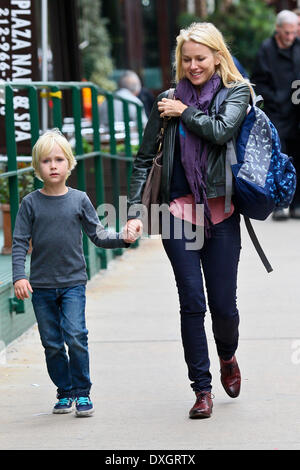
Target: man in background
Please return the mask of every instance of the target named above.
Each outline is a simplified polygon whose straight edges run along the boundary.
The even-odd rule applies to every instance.
[[[257,95],[262,95],[264,102],[264,110],[267,115],[278,131],[281,142],[282,152],[292,157],[294,165],[296,169],[298,179],[300,174],[300,140],[299,117],[300,107],[292,102],[292,84],[294,80],[300,79],[300,39],[297,37],[298,33],[298,16],[290,10],[284,10],[277,14],[276,23],[276,30],[273,36],[265,40],[262,44],[258,52],[251,79],[251,82],[255,84],[255,91]],[[274,210],[273,219],[278,220],[285,220],[289,217],[300,219],[300,182],[299,180],[294,198],[290,206],[289,211],[281,209]]]
[[[118,89],[113,96],[125,99],[138,104],[142,107],[142,121],[144,126],[146,125],[147,119],[143,103],[138,97],[141,91],[142,87],[141,82],[137,74],[133,71],[127,69],[120,77],[118,84]],[[123,104],[121,100],[115,99],[114,102],[114,116],[116,122],[120,122],[124,121],[123,108]],[[108,124],[108,111],[107,102],[105,101],[99,106],[99,111],[100,125],[107,126]],[[129,120],[136,122],[137,120],[137,107],[133,104],[129,104]]]

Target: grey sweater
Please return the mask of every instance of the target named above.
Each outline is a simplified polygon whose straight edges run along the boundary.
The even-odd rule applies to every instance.
[[[107,230],[101,224],[96,211],[86,193],[69,187],[68,192],[60,196],[47,196],[37,190],[24,197],[17,215],[13,236],[12,260],[13,272],[13,283],[20,279],[26,278],[25,271],[25,261],[30,239],[32,239],[32,250],[30,270],[30,282],[33,287],[52,288],[68,287],[87,283],[86,265],[82,245],[82,228],[95,245],[104,248],[122,248],[130,246],[122,238],[121,234]]]

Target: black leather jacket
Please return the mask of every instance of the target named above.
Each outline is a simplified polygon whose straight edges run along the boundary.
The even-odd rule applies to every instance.
[[[242,83],[230,89],[216,116],[215,104],[213,99],[208,116],[194,107],[189,107],[181,114],[181,119],[189,130],[208,142],[207,198],[212,198],[225,195],[225,166],[226,142],[231,139],[235,139],[241,124],[245,116],[250,97],[250,89],[247,84]],[[158,148],[157,139],[162,123],[156,103],[167,96],[167,91],[160,94],[157,98],[152,109],[144,134],[142,142],[134,162],[128,200],[128,209],[135,204],[141,204],[141,200],[144,186]],[[179,120],[178,118],[171,118],[165,131],[163,153],[163,164],[161,188],[161,203],[170,203],[170,184],[172,175],[175,139],[176,130]]]

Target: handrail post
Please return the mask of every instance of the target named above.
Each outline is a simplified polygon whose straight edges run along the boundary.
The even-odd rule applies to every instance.
[[[92,105],[92,115],[93,137],[94,152],[100,152],[101,148],[101,145],[99,129],[99,121],[98,98],[98,91],[95,85],[91,87]],[[100,154],[94,157],[95,173],[96,199],[97,208],[104,203],[105,199],[104,194],[104,184],[103,165],[102,158]],[[107,250],[102,248],[98,248],[97,253],[99,254],[101,262],[101,268],[106,269],[107,267]]]
[[[141,145],[143,137],[143,131],[144,133],[143,125],[142,112],[142,108],[140,105],[136,104],[137,112],[137,124],[139,141],[139,145]]]
[[[129,126],[130,119],[129,110],[129,106],[128,102],[124,100],[123,103],[123,116],[125,128],[125,151],[126,157],[131,158],[132,158],[132,150],[131,141],[130,124]],[[131,176],[133,165],[131,161],[127,161],[126,164],[127,187],[127,193],[128,195],[130,184]],[[136,240],[131,246],[131,248],[136,248],[139,244],[139,240]]]
[[[32,149],[39,137],[39,116],[38,103],[37,90],[35,86],[29,85],[29,111],[30,115],[31,133],[31,147]],[[34,188],[37,189],[43,186],[42,182],[36,177],[34,179]]]
[[[113,192],[113,204],[115,208],[116,214],[116,229],[117,233],[120,229],[119,212],[119,197],[120,193],[119,174],[119,165],[117,160],[111,158],[111,168]],[[113,95],[109,93],[106,97],[108,105],[109,132],[110,134],[110,151],[112,155],[117,155],[117,149],[115,133],[115,129],[114,122],[115,122],[114,115],[114,100]],[[113,254],[121,255],[123,251],[122,249],[115,249]]]
[[[5,90],[5,120],[6,136],[7,158],[8,159],[7,166],[8,171],[17,171],[17,161],[16,157],[17,153],[16,144],[15,132],[14,113],[14,105],[13,100],[14,94],[13,89],[10,85],[6,85]],[[11,228],[13,233],[16,218],[19,207],[18,177],[16,173],[15,175],[8,177],[9,187],[9,196],[11,216]]]
[[[76,155],[83,155],[83,148],[81,130],[81,91],[79,87],[74,85],[72,88],[72,102],[73,112],[75,131],[75,151]],[[85,192],[86,191],[85,174],[85,160],[79,160],[77,163],[77,179],[78,189]],[[86,262],[88,278],[90,279],[90,271],[89,252],[89,248],[88,239],[85,233],[83,233],[83,248]]]
[[[128,102],[124,101],[123,102],[123,115],[125,130],[125,152],[126,156],[130,158],[132,157],[131,140],[130,127],[129,123],[130,119],[129,112],[129,107]],[[129,188],[132,169],[132,165],[131,161],[130,161],[126,163],[127,185],[127,189]]]
[[[53,97],[52,99],[53,105],[53,121],[54,127],[56,127],[61,130],[62,130],[62,124],[63,126],[62,118],[61,99],[57,97]],[[54,93],[60,91],[58,86],[52,86],[50,90]]]
[[[81,131],[81,93],[80,88],[76,86],[72,86],[72,98],[73,112],[75,131],[75,151],[76,155],[83,155],[83,147]],[[77,165],[78,188],[82,191],[86,191],[85,174],[85,160],[79,160]]]
[[[91,87],[92,103],[92,115],[93,137],[93,144],[95,152],[100,152],[101,148],[101,145],[99,129],[99,124],[98,98],[98,91],[95,86]],[[100,154],[94,157],[95,169],[96,197],[97,206],[104,203],[104,178],[103,171],[102,158]]]

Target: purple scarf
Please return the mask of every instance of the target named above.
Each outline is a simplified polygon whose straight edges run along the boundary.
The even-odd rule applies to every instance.
[[[206,236],[210,236],[211,217],[206,194],[207,166],[207,145],[206,141],[188,130],[181,120],[179,129],[180,137],[181,159],[190,188],[194,196],[196,203],[204,204],[204,223]],[[188,106],[192,106],[208,115],[208,109],[215,94],[219,88],[222,80],[218,74],[215,74],[202,86],[200,94],[188,79],[185,78],[179,81],[174,96]]]

